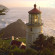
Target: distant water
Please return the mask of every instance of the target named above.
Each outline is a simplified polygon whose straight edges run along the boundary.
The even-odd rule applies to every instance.
[[[29,8],[25,7],[27,8],[9,8],[9,10],[7,14],[5,15],[0,15],[0,28],[4,28],[5,27],[11,23],[14,22],[19,19],[23,20],[25,23],[28,22],[28,17],[29,19],[28,15],[28,11],[29,11],[33,8]],[[42,13],[42,20],[44,25],[43,26],[43,30],[44,34],[48,35],[55,36],[55,8],[42,8],[40,9]]]

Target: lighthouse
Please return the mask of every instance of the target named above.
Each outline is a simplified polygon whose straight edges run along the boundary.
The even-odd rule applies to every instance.
[[[42,32],[42,27],[43,23],[42,25],[41,15],[41,11],[36,8],[36,4],[34,4],[34,8],[28,12],[29,14],[29,20],[27,24],[25,25],[27,25],[26,36],[26,42],[27,48],[30,48],[30,45],[34,43],[33,42],[37,39],[35,38],[39,38],[38,37]]]

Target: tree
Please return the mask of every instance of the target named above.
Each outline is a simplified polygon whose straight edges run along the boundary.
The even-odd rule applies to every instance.
[[[33,44],[32,46],[31,44],[31,48],[33,48],[37,50],[42,50],[44,47],[44,43],[46,38],[47,37],[42,34],[40,34],[36,40]]]
[[[48,37],[47,41],[52,44],[53,44],[54,40],[54,38],[55,37],[52,36]]]
[[[54,51],[55,48],[54,45],[55,47],[54,42],[54,38],[55,37],[51,36],[47,38],[47,36],[45,36],[42,34],[40,34],[36,40],[37,41],[33,42],[33,45],[32,43],[31,48],[35,49],[36,50],[41,51],[45,49],[46,48],[47,48],[52,51]]]

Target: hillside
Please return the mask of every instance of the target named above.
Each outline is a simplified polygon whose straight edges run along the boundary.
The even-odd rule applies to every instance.
[[[26,35],[26,24],[25,26],[24,22],[21,21],[23,20],[18,19],[17,21],[12,23],[5,28],[0,31],[0,35],[3,34],[1,37],[4,38],[11,38],[11,36],[20,37],[25,37]]]

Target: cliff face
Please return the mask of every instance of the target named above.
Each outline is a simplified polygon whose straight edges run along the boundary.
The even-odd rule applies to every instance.
[[[6,12],[4,13],[8,12],[8,8],[2,5],[0,5],[0,15],[3,15],[4,14],[5,15],[3,12]],[[2,13],[3,13],[3,14],[2,14]]]
[[[11,36],[20,37],[26,37],[26,26],[23,21],[22,23],[22,20],[18,19],[17,21],[12,23],[5,28],[0,31],[0,34],[4,34],[0,37],[5,38],[11,38]]]

